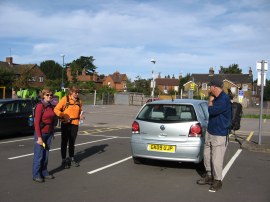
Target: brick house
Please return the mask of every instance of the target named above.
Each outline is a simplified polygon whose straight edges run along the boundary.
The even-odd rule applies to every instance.
[[[161,79],[160,73],[158,77],[158,78],[155,79],[156,85],[156,86],[159,90],[161,92],[165,94],[167,94],[171,91],[174,91],[179,92],[179,82],[180,80],[175,78],[174,76],[171,78],[166,78],[168,77],[162,78]]]
[[[246,98],[250,102],[253,98],[252,94],[253,88],[253,76],[251,68],[249,69],[249,73],[247,74],[223,74],[219,72],[219,74],[215,74],[213,68],[210,68],[208,74],[192,74],[191,77],[190,81],[184,84],[184,92],[188,92],[191,88],[192,83],[194,83],[195,88],[194,89],[195,94],[196,94],[202,97],[208,97],[209,91],[210,91],[210,87],[208,85],[212,78],[214,78],[222,80],[224,85],[223,89],[227,94],[229,88],[234,95],[234,99],[238,97],[238,91],[241,90],[244,92],[244,98]]]
[[[83,82],[94,81],[97,87],[97,89],[101,87],[102,85],[102,81],[99,77],[96,72],[92,73],[87,73],[84,67],[81,74],[79,74],[77,73],[76,79],[81,82]],[[71,68],[67,68],[67,78],[69,82],[72,82]]]
[[[116,89],[117,92],[125,92],[127,89],[126,83],[128,79],[127,75],[125,74],[121,74],[117,71],[105,77],[103,81],[103,86],[106,85],[112,88]]]
[[[28,79],[28,83],[30,87],[35,87],[40,88],[44,86],[46,80],[46,76],[41,70],[37,64],[17,64],[13,63],[13,58],[11,57],[6,57],[6,61],[4,62],[0,61],[0,68],[2,68],[11,69],[14,73],[16,77],[16,79],[18,79],[24,75],[27,74],[32,78]]]

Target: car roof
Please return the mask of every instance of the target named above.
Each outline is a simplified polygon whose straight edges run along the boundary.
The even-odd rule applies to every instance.
[[[153,104],[189,104],[196,105],[202,103],[207,103],[207,101],[205,100],[188,99],[176,99],[174,100],[159,100],[148,103],[146,103],[150,105]]]
[[[1,103],[6,102],[10,102],[18,100],[32,100],[30,99],[17,98],[19,99],[6,98],[8,99],[0,99],[0,102],[3,102]]]

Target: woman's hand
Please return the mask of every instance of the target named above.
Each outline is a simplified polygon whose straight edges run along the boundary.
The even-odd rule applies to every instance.
[[[38,137],[37,143],[40,145],[43,145],[43,141],[41,137]]]

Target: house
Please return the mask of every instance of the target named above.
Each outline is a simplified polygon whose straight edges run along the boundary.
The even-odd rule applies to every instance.
[[[117,71],[105,77],[103,81],[103,86],[107,85],[108,86],[112,88],[116,89],[117,92],[125,92],[127,89],[126,83],[128,79],[127,75],[125,74],[121,74]]]
[[[158,78],[155,79],[156,86],[159,90],[161,92],[165,94],[168,94],[170,92],[178,92],[179,90],[179,82],[180,80],[175,78],[174,75],[171,79],[170,77],[161,78],[160,73],[158,77]]]
[[[6,61],[4,62],[1,61],[0,64],[0,69],[3,68],[10,69],[14,72],[17,81],[24,76],[27,76],[28,80],[28,84],[31,88],[32,87],[40,88],[44,86],[46,80],[46,76],[41,70],[37,64],[17,64],[13,63],[13,58],[11,57],[6,57]]]
[[[192,89],[191,88],[193,84],[194,90],[194,94],[195,94],[202,97],[208,97],[209,91],[210,93],[210,88],[208,85],[212,78],[219,79],[223,81],[223,89],[227,94],[228,92],[228,88],[232,93],[235,99],[239,99],[238,98],[239,89],[242,93],[243,91],[243,97],[248,101],[246,102],[252,101],[253,97],[252,95],[253,87],[253,76],[251,68],[249,69],[249,73],[247,74],[222,74],[220,71],[219,74],[215,74],[213,68],[210,68],[208,74],[192,74],[191,77],[190,81],[184,84],[184,91],[187,92]]]
[[[82,72],[80,75],[77,71],[77,73],[76,77],[77,81],[82,82],[94,81],[97,87],[97,89],[101,87],[103,82],[99,77],[96,72],[92,73],[87,73],[84,67],[82,70]],[[73,78],[72,80],[71,68],[67,68],[67,78],[69,82],[72,82]]]

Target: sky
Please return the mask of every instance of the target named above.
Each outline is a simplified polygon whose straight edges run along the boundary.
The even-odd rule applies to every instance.
[[[152,78],[152,69],[156,77],[159,73],[162,77],[169,76],[176,76],[197,73],[207,74],[212,66],[217,74],[221,66],[226,67],[232,64],[238,64],[245,75],[251,66],[255,80],[257,77],[256,62],[264,60],[269,61],[270,53],[270,0],[139,0],[0,0],[0,61],[5,61],[6,57],[12,56],[15,64],[38,64],[47,60],[54,60],[60,64],[69,63],[83,56],[94,56],[94,64],[97,68],[97,73],[108,75],[116,71],[127,74],[128,78],[133,80],[137,77],[144,78]],[[152,59],[157,62],[152,63]]]

